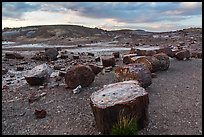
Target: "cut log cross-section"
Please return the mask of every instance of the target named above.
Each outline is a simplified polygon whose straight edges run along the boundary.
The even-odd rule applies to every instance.
[[[137,81],[133,80],[129,80],[131,81],[126,81],[110,84],[99,90],[93,93],[90,97],[90,104],[95,118],[96,124],[97,127],[100,132],[104,134],[110,134],[113,127],[118,121],[121,117],[127,116],[131,118],[134,118],[137,122],[138,128],[139,130],[147,126],[148,124],[148,107],[149,101],[148,94],[145,90],[145,89],[139,86]]]

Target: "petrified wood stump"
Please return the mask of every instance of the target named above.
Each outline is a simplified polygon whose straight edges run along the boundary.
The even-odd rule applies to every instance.
[[[92,93],[90,97],[90,104],[95,118],[96,124],[97,127],[100,132],[104,134],[110,134],[112,129],[113,125],[116,124],[120,117],[127,116],[134,118],[137,122],[138,128],[139,130],[147,126],[148,124],[148,107],[149,101],[148,94],[145,90],[145,89],[139,86],[137,81],[131,80],[132,81],[127,81],[110,84],[101,89],[96,92]]]
[[[120,80],[118,81],[136,80],[139,82],[140,86],[145,88],[152,84],[152,79],[150,70],[143,64],[141,63],[133,63],[135,64],[130,64],[123,66],[118,67],[115,69],[115,73],[116,77]]]

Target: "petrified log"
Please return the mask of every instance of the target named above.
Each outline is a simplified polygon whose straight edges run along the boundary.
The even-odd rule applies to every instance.
[[[190,57],[190,51],[188,50],[182,50],[178,52],[175,54],[176,59],[181,60],[187,59],[187,61]]]
[[[139,82],[140,86],[145,88],[152,84],[152,79],[150,70],[143,64],[141,63],[133,63],[135,64],[130,64],[123,66],[118,67],[115,69],[115,73],[116,77],[120,80],[118,81],[136,80]]]
[[[142,63],[149,68],[150,72],[155,72],[160,69],[159,68],[160,63],[158,59],[156,57],[152,56],[142,56],[144,57],[140,57],[135,60],[134,59],[134,63]]]
[[[158,70],[159,70],[163,71],[168,69],[170,65],[170,61],[169,56],[168,56],[164,53],[157,53],[159,54],[155,54],[154,57],[156,57],[159,61],[159,65]]]
[[[170,47],[163,47],[159,49],[155,52],[160,53],[164,53],[168,55],[168,56],[173,58],[175,55],[175,54]]]
[[[113,56],[106,56],[102,57],[102,63],[104,67],[109,67],[110,66],[114,67],[115,65],[115,57]]]
[[[14,52],[9,52],[5,53],[5,58],[12,59],[23,59],[24,58],[21,54]]]
[[[195,51],[191,53],[191,58],[202,58],[202,50],[201,52],[197,51]]]
[[[90,105],[92,109],[95,118],[96,124],[97,127],[100,132],[104,134],[110,134],[112,129],[113,125],[117,123],[120,118],[126,116],[133,118],[137,121],[138,128],[139,130],[147,126],[148,124],[148,107],[149,101],[148,94],[145,90],[145,89],[139,86],[137,81],[131,80],[132,81],[127,81],[110,84],[101,89],[96,92],[92,93],[90,97]]]
[[[88,86],[93,82],[95,78],[95,74],[94,73],[90,67],[85,65],[79,65],[81,64],[77,65],[73,67],[69,70],[66,72],[65,77],[65,82],[69,88],[73,89],[80,85],[83,87],[87,87]]]

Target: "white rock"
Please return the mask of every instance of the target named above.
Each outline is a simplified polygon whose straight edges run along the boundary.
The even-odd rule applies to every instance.
[[[80,93],[82,86],[80,85],[78,86],[74,89],[73,90],[74,95],[75,94]]]

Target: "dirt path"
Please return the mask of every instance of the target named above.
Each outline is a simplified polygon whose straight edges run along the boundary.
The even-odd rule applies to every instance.
[[[89,103],[89,97],[91,93],[103,87],[103,85],[116,82],[116,79],[112,71],[103,75],[100,73],[90,87],[85,88],[78,94],[74,94],[69,90],[64,88],[64,86],[60,86],[56,88],[39,90],[39,87],[31,87],[27,85],[18,89],[2,91],[2,130],[3,134],[48,134],[50,135],[55,134],[59,135],[63,134],[74,135],[87,135],[100,134],[96,129],[93,115]],[[148,127],[138,133],[141,134],[152,135],[167,134],[202,134],[202,59],[192,59],[189,61],[179,61],[172,59],[169,71],[157,72],[157,78],[154,78],[151,86],[147,88],[149,95],[150,102],[149,107],[149,123]],[[28,98],[31,94],[36,92],[41,93],[46,91],[47,95],[34,103],[29,105]],[[33,113],[36,108],[45,108],[48,114],[44,119],[36,119]]]
[[[195,135],[202,134],[202,60],[197,60],[193,59],[189,61],[183,61],[171,60],[171,65],[168,71],[160,72],[157,73],[157,78],[153,79],[153,84],[146,90],[148,90],[150,102],[149,107],[149,117],[150,121],[149,125],[145,130],[141,131],[141,134],[154,135]]]

